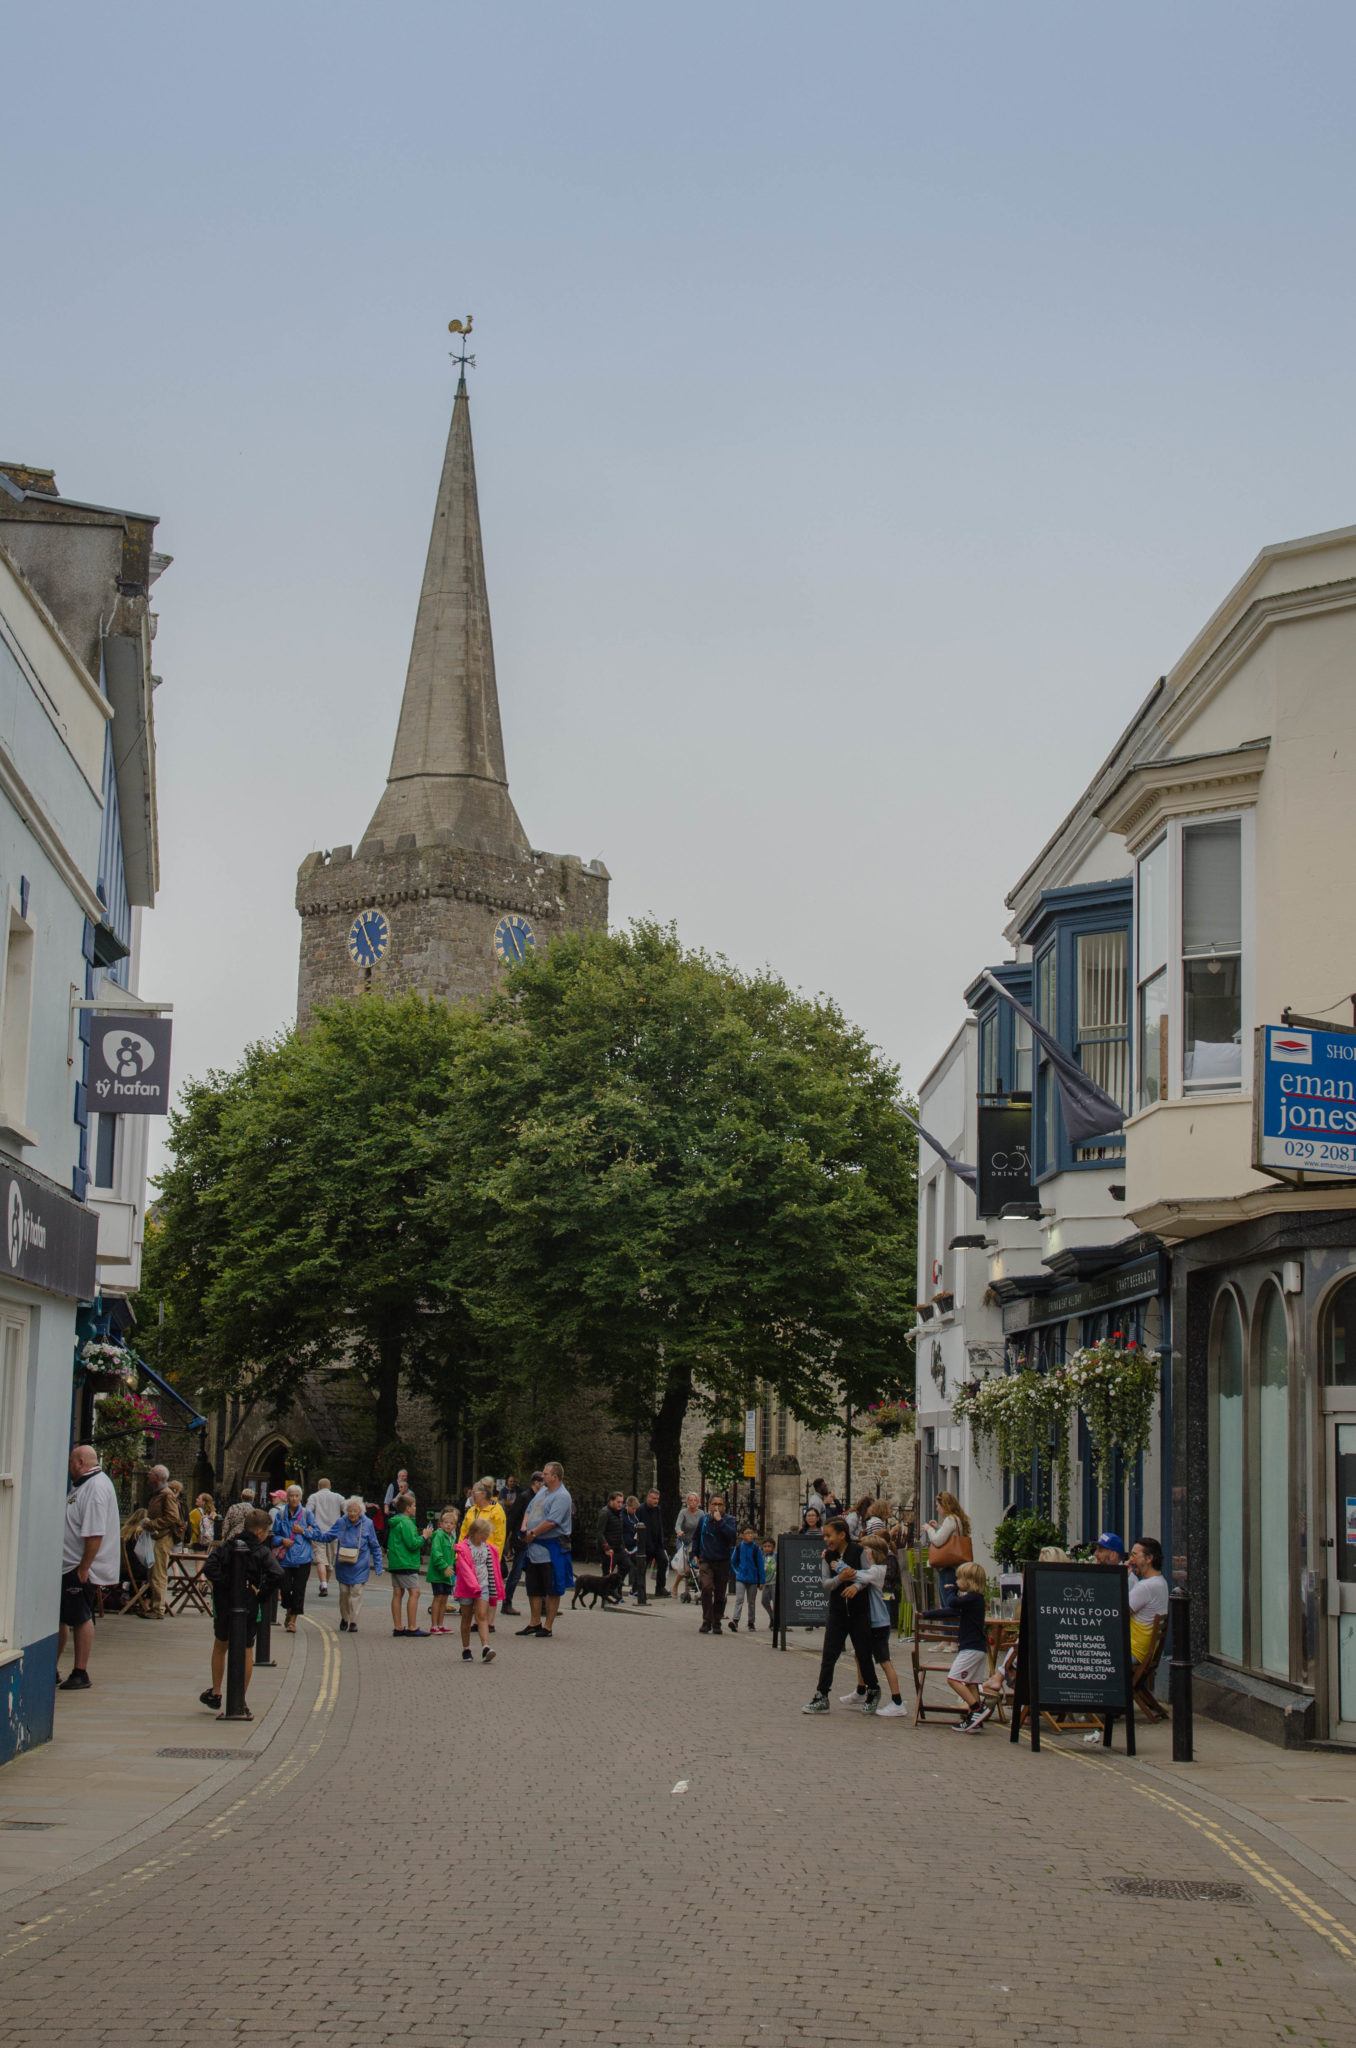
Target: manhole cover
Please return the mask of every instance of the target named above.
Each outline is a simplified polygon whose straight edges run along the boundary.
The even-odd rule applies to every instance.
[[[27,1820],[4,1819],[0,1821],[0,1829],[11,1831],[37,1831],[50,1829],[58,1824],[50,1822]]]
[[[206,1760],[229,1760],[241,1757],[242,1753],[239,1749],[216,1747],[166,1747],[156,1750],[155,1755],[159,1757],[179,1759]]]
[[[1134,1898],[1229,1903],[1251,1903],[1253,1895],[1243,1884],[1226,1881],[1199,1881],[1176,1879],[1160,1879],[1128,1876],[1106,1879],[1106,1887],[1111,1891]]]

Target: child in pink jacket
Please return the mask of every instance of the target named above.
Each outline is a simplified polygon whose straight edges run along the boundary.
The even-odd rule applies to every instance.
[[[503,1602],[504,1590],[498,1555],[490,1541],[491,1525],[487,1519],[477,1518],[470,1523],[465,1538],[457,1543],[455,1551],[456,1567],[453,1596],[460,1604],[460,1625],[463,1661],[472,1661],[470,1642],[473,1619],[482,1644],[482,1663],[492,1661],[496,1654],[489,1642],[489,1620],[490,1602]]]

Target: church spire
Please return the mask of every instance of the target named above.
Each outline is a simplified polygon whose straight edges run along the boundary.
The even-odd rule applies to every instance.
[[[389,850],[400,836],[413,833],[423,842],[437,834],[458,847],[509,856],[524,854],[529,845],[508,793],[485,578],[464,364],[456,393],[388,783],[365,836],[384,839]]]

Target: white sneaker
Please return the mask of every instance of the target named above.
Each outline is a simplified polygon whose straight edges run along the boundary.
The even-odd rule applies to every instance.
[[[865,1695],[854,1690],[839,1696],[841,1703],[860,1707],[864,1701]]]
[[[907,1715],[908,1710],[904,1704],[896,1704],[892,1702],[877,1709],[877,1718],[886,1718],[903,1717]]]

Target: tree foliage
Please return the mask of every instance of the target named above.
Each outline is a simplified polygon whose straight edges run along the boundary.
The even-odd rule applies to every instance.
[[[414,995],[333,1006],[303,1036],[293,1031],[250,1048],[238,1068],[190,1085],[169,1126],[171,1163],[159,1182],[156,1229],[148,1236],[144,1289],[166,1305],[158,1359],[184,1381],[217,1394],[245,1389],[258,1400],[285,1406],[308,1369],[343,1362],[362,1373],[375,1393],[377,1444],[394,1439],[400,1378],[444,1388],[449,1371],[468,1366],[476,1339],[437,1280],[444,1250],[428,1211],[427,1196],[465,1015]]]
[[[682,949],[673,931],[644,923],[626,933],[569,935],[513,973],[465,1040],[448,1117],[447,1181],[430,1196],[445,1231],[447,1280],[511,1377],[558,1396],[586,1381],[650,1439],[665,1493],[677,1491],[679,1431],[695,1395],[713,1415],[738,1412],[766,1381],[800,1417],[826,1425],[845,1395],[856,1402],[911,1382],[916,1182],[915,1136],[897,1108],[897,1076],[829,1002],[804,999],[771,974],[743,977],[724,962]]]
[[[803,1419],[825,1426],[840,1409],[913,1384],[915,1136],[897,1108],[898,1077],[827,1000],[806,1000],[769,973],[751,976],[681,946],[671,930],[644,923],[625,933],[568,934],[509,974],[481,1008],[370,996],[323,1011],[311,1030],[252,1047],[236,1070],[190,1086],[174,1117],[144,1285],[167,1311],[158,1360],[192,1385],[284,1403],[312,1366],[349,1362],[370,1380],[379,1411],[378,1440],[394,1438],[400,1379],[435,1394],[447,1418],[474,1406],[480,1389],[550,1407],[586,1388],[651,1443],[666,1494],[677,1491],[680,1429],[694,1400],[716,1421],[760,1399],[764,1382]]]

